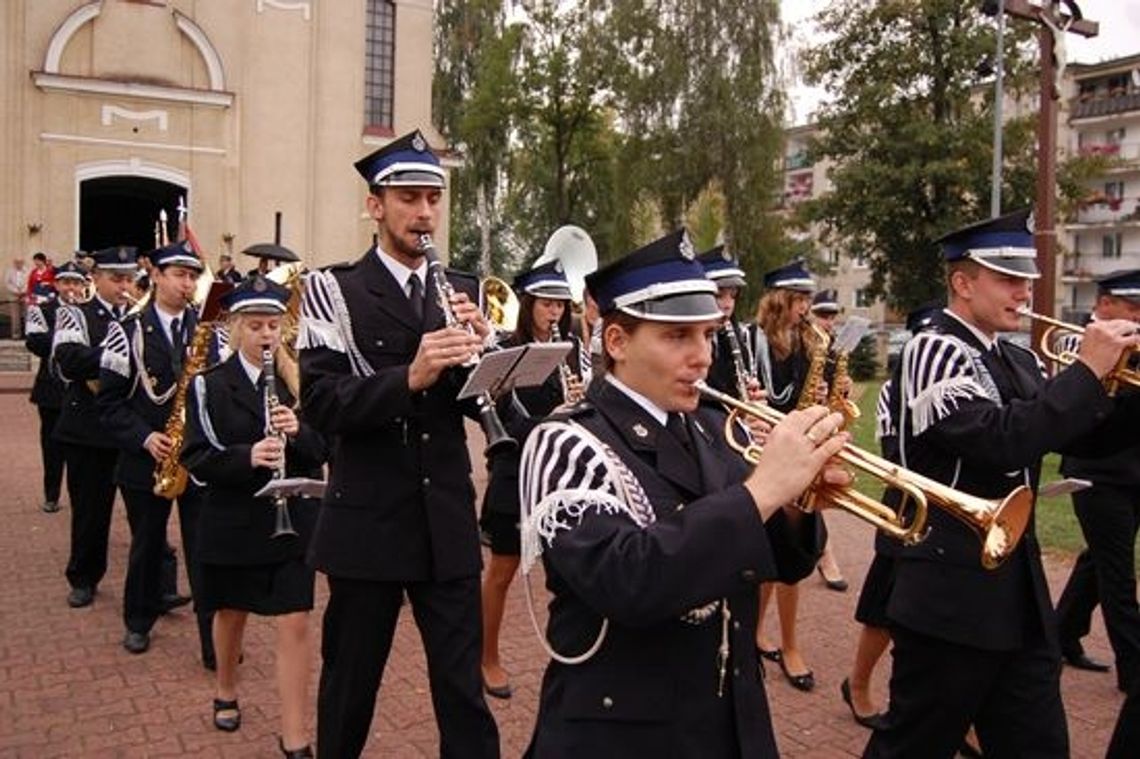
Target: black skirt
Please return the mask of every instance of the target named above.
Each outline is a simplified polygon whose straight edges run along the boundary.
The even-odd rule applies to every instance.
[[[868,569],[855,612],[855,620],[868,626],[885,628],[889,626],[887,608],[893,586],[895,562],[893,557],[876,553]]]
[[[494,555],[515,556],[521,556],[521,539],[518,516],[485,509],[480,520],[480,527],[484,544],[488,546]]]
[[[313,610],[315,571],[306,565],[302,556],[282,562],[264,565],[234,565],[202,564],[200,568],[200,605],[206,612],[227,609],[247,611],[260,615],[271,616]]]

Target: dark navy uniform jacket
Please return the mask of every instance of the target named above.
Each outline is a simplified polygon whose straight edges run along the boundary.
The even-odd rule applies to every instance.
[[[236,353],[195,377],[188,392],[186,436],[181,459],[194,478],[205,484],[204,499],[199,523],[198,555],[202,561],[226,565],[250,565],[275,563],[303,555],[316,522],[319,500],[310,498],[289,499],[290,518],[298,536],[271,538],[277,513],[271,499],[253,495],[272,478],[270,469],[251,466],[251,446],[265,437],[266,420],[263,394],[258,392]],[[321,479],[326,447],[323,438],[299,415],[300,431],[286,441],[286,476]],[[278,402],[292,407],[295,401],[284,382],[278,382]]]
[[[596,639],[604,617],[609,629],[597,653],[579,665],[551,662],[543,679],[537,725],[528,755],[536,757],[775,757],[777,753],[754,643],[757,614],[757,583],[762,580],[796,581],[811,572],[822,544],[822,523],[810,515],[794,526],[781,511],[764,524],[743,484],[745,466],[720,443],[720,428],[692,418],[693,455],[653,417],[610,381],[598,380],[590,385],[586,402],[568,414],[571,423],[552,421],[538,427],[529,439],[523,457],[523,505],[537,519],[524,525],[524,562],[528,561],[528,541],[538,535],[551,594],[547,637],[556,652],[569,657],[585,652]],[[723,683],[717,661],[726,624],[729,646]],[[573,424],[584,428],[609,449],[609,455],[586,443]],[[631,497],[613,498],[617,480]]]
[[[60,409],[63,401],[64,386],[52,369],[51,357],[52,337],[60,301],[54,298],[44,303],[28,306],[25,331],[25,345],[28,350],[39,358],[40,362],[31,392],[30,399],[33,404],[49,409]]]
[[[164,431],[173,406],[175,389],[197,321],[196,311],[187,307],[179,317],[183,346],[182,356],[176,361],[172,345],[152,302],[145,309],[109,326],[101,359],[100,383],[97,401],[102,428],[121,452],[116,469],[116,485],[147,490],[153,487],[156,462],[143,445],[151,433]]]
[[[1019,485],[1038,486],[1042,456],[1051,451],[1094,454],[1120,447],[1122,440],[1134,440],[1135,402],[1108,397],[1101,382],[1080,362],[1047,381],[1034,354],[1000,338],[1000,355],[991,351],[961,322],[944,312],[937,314],[929,330],[913,337],[904,348],[896,393],[900,393],[899,458],[903,466],[971,494],[991,499],[1001,499]],[[1000,568],[988,571],[980,563],[981,545],[978,535],[958,519],[933,505],[928,512],[929,536],[921,545],[899,548],[894,589],[888,607],[889,618],[911,630],[962,645],[998,651],[1020,648],[1030,632],[1056,643],[1056,625],[1032,519],[1019,546]]]
[[[481,561],[463,411],[474,413],[474,406],[455,401],[468,370],[448,368],[429,389],[413,393],[408,386],[408,370],[424,333],[444,327],[444,318],[430,275],[426,284],[423,321],[417,321],[405,293],[373,248],[355,263],[311,274],[307,279],[299,340],[303,406],[308,420],[330,443],[330,476],[309,556],[316,568],[333,576],[376,581],[438,581],[477,576]],[[450,270],[445,274],[455,290],[478,302],[478,280],[470,275]]]
[[[102,344],[115,315],[97,296],[82,304],[60,306],[57,312],[55,329],[53,335],[51,360],[58,374],[66,383],[63,407],[54,434],[55,438],[65,443],[104,448],[118,448],[117,443],[105,433],[101,424],[93,390],[89,382],[96,384],[99,379]]]

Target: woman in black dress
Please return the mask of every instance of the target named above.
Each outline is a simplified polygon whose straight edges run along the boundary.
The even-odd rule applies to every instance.
[[[517,448],[496,453],[488,461],[489,479],[483,502],[480,526],[492,554],[482,580],[483,639],[482,670],[485,691],[495,698],[509,698],[511,694],[508,675],[499,659],[499,636],[507,591],[519,565],[520,555],[519,511],[519,481],[520,449],[531,429],[553,410],[583,391],[581,386],[571,387],[571,398],[565,398],[560,372],[554,372],[541,386],[517,389],[500,403],[500,416],[509,433],[519,443]],[[520,274],[513,285],[520,296],[520,312],[515,332],[501,344],[508,347],[534,342],[549,342],[552,338],[552,325],[556,325],[560,339],[576,343],[566,360],[575,386],[581,377],[576,338],[570,332],[570,290],[565,276],[551,263]]]
[[[279,746],[287,757],[311,756],[306,730],[307,685],[311,666],[309,614],[313,606],[314,573],[303,560],[315,520],[318,502],[292,497],[287,506],[296,535],[273,537],[277,514],[272,498],[254,496],[283,467],[288,477],[320,477],[327,449],[320,435],[298,419],[293,395],[282,382],[266,391],[262,374],[262,354],[278,349],[289,290],[258,276],[243,282],[228,295],[223,304],[231,314],[228,326],[231,356],[194,378],[187,399],[187,421],[182,461],[192,475],[207,486],[199,526],[202,584],[200,603],[214,614],[213,635],[217,656],[217,694],[213,704],[215,727],[227,731],[237,730],[242,722],[237,697],[237,670],[248,613],[277,617],[276,659],[283,720]],[[279,401],[275,406],[269,401],[274,389]]]

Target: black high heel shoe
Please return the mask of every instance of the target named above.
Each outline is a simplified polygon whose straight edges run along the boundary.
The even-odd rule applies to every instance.
[[[782,661],[782,650],[778,648],[776,649],[768,650],[757,646],[756,650],[759,657],[777,664]]]
[[[219,730],[227,732],[235,732],[241,727],[241,712],[237,699],[229,700],[224,700],[215,698],[213,701],[213,718],[214,726]],[[221,711],[231,711],[235,712],[233,717],[219,715]]]
[[[782,656],[779,661],[779,665],[785,677],[792,686],[797,689],[805,692],[809,692],[813,690],[815,686],[814,673],[810,670],[803,674],[793,675],[789,672],[785,659]]]
[[[844,701],[847,704],[856,723],[866,728],[874,730],[883,729],[885,725],[883,714],[877,712],[869,715],[860,715],[856,712],[852,699],[849,678],[844,678],[841,684],[841,694]]]
[[[289,759],[312,759],[314,755],[310,744],[298,749],[286,749],[283,742],[283,738],[279,736],[278,743],[282,754]]]

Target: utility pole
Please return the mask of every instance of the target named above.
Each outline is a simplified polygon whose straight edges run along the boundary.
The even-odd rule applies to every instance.
[[[1057,101],[1061,96],[1062,75],[1067,62],[1065,56],[1065,34],[1072,33],[1094,38],[1099,32],[1099,23],[1084,18],[1075,0],[1044,0],[1044,5],[1035,5],[1026,0],[1004,0],[1004,12],[1015,19],[1031,21],[1037,25],[1040,54],[1040,101],[1038,119],[1038,163],[1035,212],[1035,243],[1041,276],[1034,284],[1033,310],[1048,316],[1054,316],[1056,295],[1056,266],[1055,262]],[[1038,345],[1044,324],[1033,322],[1033,345]],[[1062,4],[1067,12],[1062,12]]]

